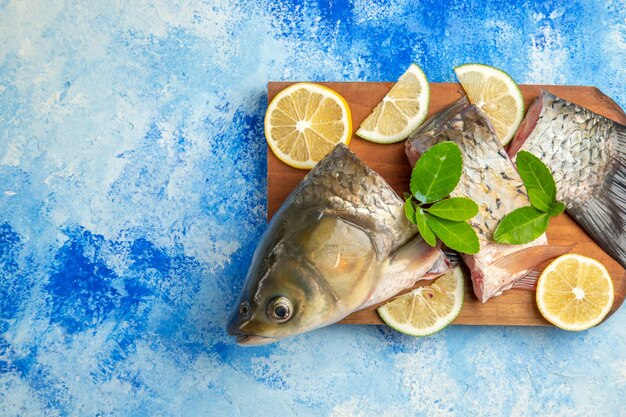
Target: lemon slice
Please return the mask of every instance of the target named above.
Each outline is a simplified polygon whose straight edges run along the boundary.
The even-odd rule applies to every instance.
[[[394,85],[389,92],[362,123],[355,134],[364,139],[378,143],[393,143],[406,139],[424,120],[428,112],[430,91],[427,79],[422,70],[416,64],[411,64],[407,70]]]
[[[466,64],[454,68],[457,77],[468,97],[470,102],[480,108],[486,115],[491,123],[500,142],[505,146],[510,142],[524,115],[524,101],[523,96],[518,86],[512,78],[502,70],[484,64]]]
[[[269,104],[265,117],[265,135],[269,146],[275,155],[283,162],[293,167],[301,169],[310,169],[339,143],[349,144],[352,133],[352,124],[349,106],[343,97],[331,89],[321,85],[310,83],[296,83],[279,92]]]
[[[601,322],[610,310],[614,299],[614,292],[612,280],[606,268],[599,262],[590,258],[575,254],[567,254],[556,259],[545,269],[538,280],[536,298],[539,309],[544,318],[556,326],[566,330],[579,331],[592,327]]]
[[[398,331],[413,336],[423,336],[430,335],[442,329],[451,323],[458,315],[463,304],[464,288],[464,277],[461,268],[457,267],[435,280],[430,286],[419,287],[406,294],[397,297],[377,310],[382,320],[388,325]]]

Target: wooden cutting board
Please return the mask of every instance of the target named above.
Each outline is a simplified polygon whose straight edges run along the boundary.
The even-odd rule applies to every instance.
[[[534,292],[521,290],[509,290],[501,296],[492,298],[485,304],[480,303],[473,293],[469,276],[466,272],[467,285],[463,308],[454,323],[468,325],[550,325],[540,314],[536,306]],[[561,245],[576,244],[572,252],[596,258],[605,265],[613,278],[615,289],[615,300],[611,314],[619,308],[626,295],[626,271],[597,245],[589,237],[566,213],[551,221],[547,234],[550,243]],[[399,195],[409,189],[410,167],[404,154],[404,142],[388,145],[375,144],[361,139],[353,135],[349,148],[371,168],[383,176]],[[556,86],[520,85],[527,108],[543,87],[563,99],[569,100],[616,121],[626,125],[626,116],[617,104],[595,87],[579,86]],[[394,83],[388,82],[358,82],[342,83],[322,83],[341,94],[350,106],[354,131],[388,92]],[[305,175],[306,171],[292,168],[278,160],[268,147],[267,154],[268,220],[280,206],[287,196]],[[460,97],[460,83],[431,83],[429,116],[450,105]],[[360,324],[382,324],[375,310],[377,306],[351,314],[341,323]],[[268,101],[272,100],[277,93],[293,83],[289,82],[269,82],[268,87]],[[425,282],[415,286],[429,284]]]

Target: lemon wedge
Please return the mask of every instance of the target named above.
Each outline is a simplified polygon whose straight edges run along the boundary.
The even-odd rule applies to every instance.
[[[491,123],[500,142],[505,146],[509,143],[522,120],[524,115],[524,101],[523,96],[517,84],[507,73],[497,68],[481,64],[466,64],[454,68],[457,77],[468,97],[470,102],[480,108],[486,115]]]
[[[444,275],[436,279],[431,285],[417,288],[408,293],[394,299],[377,310],[381,318],[387,325],[402,333],[414,336],[427,336],[439,331],[451,323],[458,315],[463,305],[464,289],[464,274],[459,266]]]
[[[406,139],[424,120],[428,112],[430,92],[428,81],[423,71],[416,64],[411,64],[405,73],[401,76],[381,102],[375,107],[373,111],[362,123],[356,133],[361,138],[378,143],[393,143]]]
[[[265,115],[264,130],[267,142],[273,153],[283,162],[293,167],[301,169],[310,169],[339,143],[348,144],[351,138],[352,132],[351,112],[347,103],[343,97],[332,89],[318,84],[308,83],[296,83],[279,92],[270,103]]]
[[[578,331],[584,330],[594,326],[601,322],[611,309],[614,298],[614,292],[612,280],[606,268],[596,260],[576,254],[567,254],[556,259],[542,272],[537,284],[536,300],[540,311],[544,318],[556,326],[565,330]]]

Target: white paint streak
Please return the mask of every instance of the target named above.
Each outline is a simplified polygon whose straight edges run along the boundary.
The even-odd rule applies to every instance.
[[[537,35],[531,36],[532,46],[529,55],[529,63],[528,67],[530,71],[526,77],[525,83],[546,84],[565,84],[567,79],[568,52],[562,34],[557,30],[542,24]]]
[[[626,387],[626,360],[619,361],[616,366],[618,379],[616,381],[617,385],[621,386]]]
[[[0,415],[7,416],[20,416],[29,417],[50,416],[52,417],[61,415],[58,411],[48,409],[37,396],[37,392],[23,379],[15,373],[11,372],[6,372],[1,375],[0,380]]]
[[[410,402],[410,415],[426,415],[436,417],[451,417],[459,414],[461,387],[449,376],[439,371],[441,365],[448,364],[450,360],[440,338],[435,337],[424,339],[416,351],[397,355],[395,362],[396,371],[400,372],[403,387],[408,391]]]

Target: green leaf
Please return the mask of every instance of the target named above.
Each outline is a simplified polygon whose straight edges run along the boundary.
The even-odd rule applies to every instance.
[[[473,228],[467,222],[460,222],[444,219],[431,215],[427,215],[428,225],[446,246],[459,252],[470,254],[475,254],[479,252],[480,247],[477,235]]]
[[[461,175],[462,167],[462,158],[461,153],[457,145],[452,142],[442,142],[432,147],[419,158],[412,172],[410,184],[411,193],[422,203],[432,203],[441,199],[447,196],[454,190],[458,183]]]
[[[413,197],[409,195],[405,202],[404,208],[405,214],[407,218],[411,223],[416,224],[415,215],[415,210],[412,201]]]
[[[555,200],[550,200],[549,196],[542,190],[538,189],[528,189],[528,195],[531,205],[536,208],[543,212],[548,212],[552,206]]]
[[[532,154],[526,151],[520,151],[517,155],[516,160],[518,172],[524,184],[526,189],[529,193],[529,199],[531,190],[540,190],[546,196],[541,198],[541,203],[549,200],[548,206],[552,205],[556,198],[556,186],[551,172],[547,166],[538,158]],[[531,197],[531,204],[541,210],[542,208],[534,204]]]
[[[426,215],[423,211],[419,206],[415,212],[415,217],[416,223],[418,227],[418,230],[423,239],[431,246],[435,246],[436,242],[436,238],[435,235],[429,226]]]
[[[435,216],[445,219],[457,221],[463,221],[473,218],[478,212],[478,207],[476,203],[468,198],[457,197],[443,200],[436,203],[427,209],[425,210]]]
[[[549,217],[554,217],[558,216],[563,213],[563,212],[565,208],[565,204],[561,202],[555,202],[550,208],[548,212]]]
[[[525,244],[537,239],[540,235],[546,231],[549,220],[549,215],[531,206],[525,206],[517,209],[508,214],[501,220],[496,229],[493,236],[496,242],[504,244]]]

